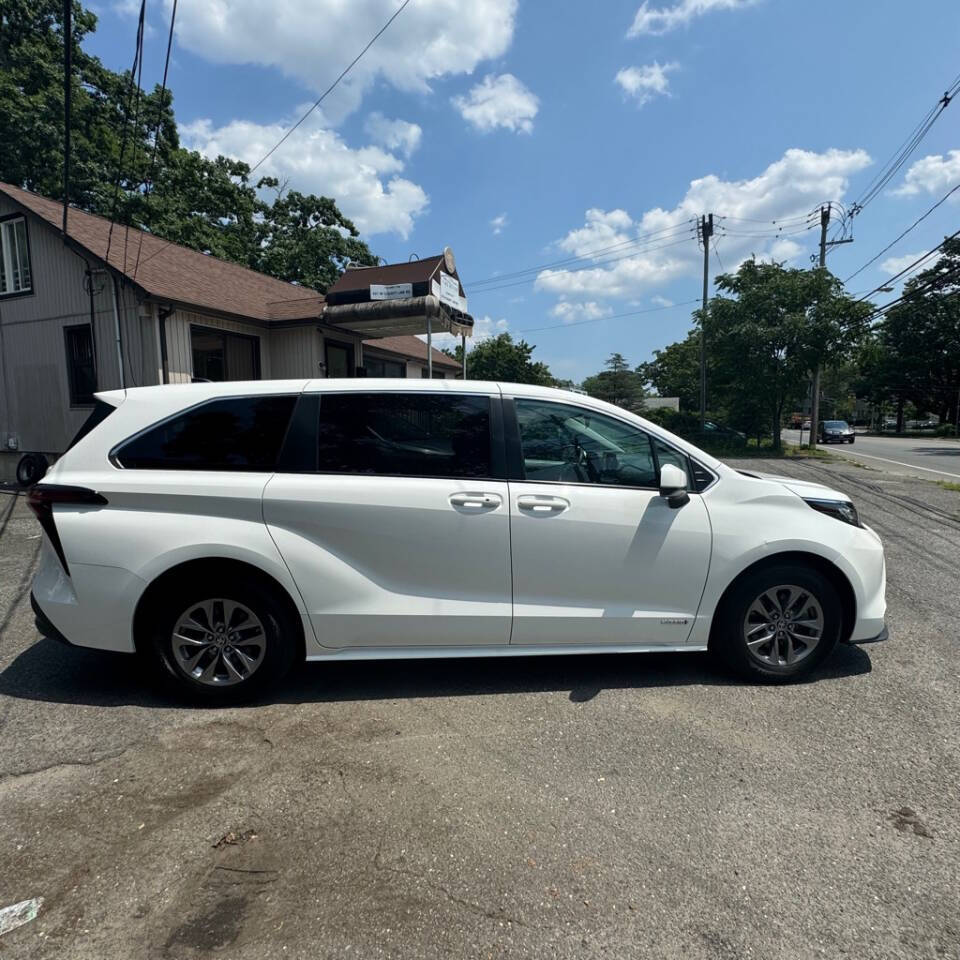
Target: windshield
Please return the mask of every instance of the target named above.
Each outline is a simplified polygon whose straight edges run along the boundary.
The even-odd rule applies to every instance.
[[[844,429],[848,428],[848,423],[844,421],[834,420],[824,422],[827,428],[840,429]]]

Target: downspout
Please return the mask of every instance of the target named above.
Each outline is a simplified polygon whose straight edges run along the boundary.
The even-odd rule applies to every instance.
[[[118,305],[118,293],[116,276],[112,274],[113,288],[113,308],[115,332],[115,339],[117,352],[120,386],[121,389],[126,389],[124,375],[122,351],[122,339]]]
[[[158,308],[158,331],[160,347],[162,383],[169,384],[168,360],[166,330],[166,319],[174,312],[172,308]]]

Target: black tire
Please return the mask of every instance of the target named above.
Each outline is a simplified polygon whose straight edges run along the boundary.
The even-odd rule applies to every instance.
[[[259,578],[241,575],[227,577],[215,576],[177,580],[169,584],[152,600],[148,628],[140,648],[152,663],[155,674],[166,686],[191,702],[212,705],[225,705],[253,699],[276,683],[289,671],[302,647],[300,630],[278,588],[268,588]],[[239,641],[236,651],[211,645],[196,669],[201,669],[218,656],[220,665],[209,680],[203,681],[187,672],[175,649],[174,632],[192,606],[197,620],[207,623],[201,611],[204,603],[219,603],[221,613],[237,603],[233,618],[238,631],[254,632],[261,626],[263,652],[254,669],[242,680],[235,679],[226,669],[228,657],[243,669],[247,665],[239,651]],[[249,652],[258,647],[243,647],[249,660]],[[252,626],[251,614],[260,624]],[[215,682],[218,675],[225,678],[221,683]],[[226,641],[221,629],[219,641]],[[187,650],[186,646],[180,643],[177,648]],[[216,624],[207,624],[215,631]]]
[[[782,683],[799,680],[811,674],[832,653],[839,639],[842,625],[842,611],[839,597],[832,583],[814,568],[796,564],[778,564],[760,568],[739,578],[725,597],[715,616],[710,643],[711,652],[716,655],[724,666],[741,676],[766,682]],[[805,652],[799,648],[807,646],[802,642],[794,643],[786,636],[770,646],[759,646],[757,654],[750,653],[745,636],[748,613],[761,595],[781,585],[796,586],[809,593],[821,610],[822,630],[818,642]],[[772,645],[778,643],[776,659],[787,659],[787,643],[791,645],[797,658],[791,663],[783,662],[773,663]],[[761,658],[765,652],[771,658],[769,663]]]
[[[43,454],[29,453],[23,456],[18,463],[16,471],[17,482],[22,487],[29,487],[39,482],[46,473],[50,463]]]
[[[849,440],[850,445],[854,444],[855,440],[856,439],[852,437]]]

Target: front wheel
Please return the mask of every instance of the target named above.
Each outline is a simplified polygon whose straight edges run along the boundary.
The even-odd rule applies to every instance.
[[[294,626],[285,606],[272,590],[267,589],[253,577],[238,576],[230,578],[211,578],[206,582],[179,581],[169,586],[154,604],[151,631],[147,648],[160,673],[181,694],[194,701],[214,704],[231,703],[251,698],[282,677],[291,667],[298,647]]]
[[[836,590],[827,578],[813,568],[796,565],[779,565],[760,569],[743,577],[730,592],[717,613],[710,645],[726,665],[742,675],[773,682],[785,682],[799,679],[811,673],[832,652],[838,641],[842,622],[840,601]]]

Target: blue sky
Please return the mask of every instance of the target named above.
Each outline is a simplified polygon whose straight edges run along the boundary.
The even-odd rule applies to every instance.
[[[822,201],[855,201],[959,72],[960,4],[945,0],[684,0],[609,0],[591,5],[522,0],[414,0],[317,113],[261,168],[299,189],[333,196],[379,255],[392,262],[453,247],[478,331],[522,334],[557,375],[578,380],[598,370],[613,350],[635,363],[685,334],[702,281],[702,256],[687,222],[709,211],[718,216],[711,275],[755,253],[805,267],[818,239],[802,218]],[[337,75],[399,6],[399,0],[290,0],[272,7],[256,0],[181,0],[170,81],[184,144],[212,154],[222,151],[254,162]],[[892,183],[854,221],[855,242],[835,249],[828,264],[841,279],[851,274],[960,180],[960,106],[951,105]],[[867,291],[958,228],[960,205],[954,198],[849,284],[852,291]],[[86,45],[114,69],[130,66],[135,34],[134,0],[98,0],[99,29]],[[149,2],[145,81],[160,78],[169,14],[169,5]],[[564,260],[562,266],[485,283],[493,277]]]

